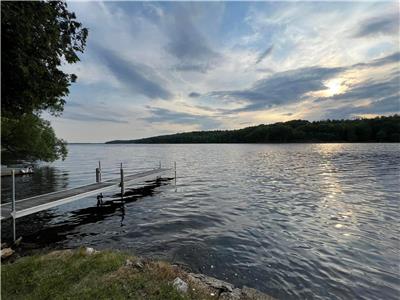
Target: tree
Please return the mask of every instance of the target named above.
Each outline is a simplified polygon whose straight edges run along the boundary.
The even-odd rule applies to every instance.
[[[62,140],[56,138],[54,131],[49,122],[41,118],[34,114],[25,114],[18,119],[14,118],[9,119],[5,117],[2,117],[2,147],[4,147],[3,155],[2,159],[7,160],[17,160],[21,159],[28,160],[41,160],[52,161],[66,156],[67,150]]]
[[[66,3],[61,1],[43,1],[21,2],[1,1],[1,8],[1,40],[2,44],[1,63],[1,90],[2,136],[8,136],[2,140],[2,153],[4,157],[10,157],[22,159],[29,158],[33,160],[40,159],[47,161],[51,161],[60,157],[64,158],[66,154],[64,142],[56,137],[49,123],[40,118],[41,112],[46,111],[55,116],[62,114],[65,102],[65,98],[69,93],[69,85],[77,79],[76,75],[64,73],[60,67],[64,64],[71,64],[79,61],[78,52],[83,52],[86,45],[88,30],[77,21],[74,13],[68,11]],[[38,137],[45,132],[52,132],[44,142],[31,144],[35,147],[46,147],[46,151],[43,149],[31,148],[29,152],[15,150],[15,141],[29,143],[21,138],[26,135],[19,130],[10,130],[10,128],[28,128],[20,122],[35,123],[31,130],[38,130],[31,137]],[[20,156],[25,152],[25,157]]]

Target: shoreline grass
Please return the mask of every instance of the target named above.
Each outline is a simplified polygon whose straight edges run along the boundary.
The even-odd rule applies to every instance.
[[[67,250],[55,251],[45,254],[22,257],[11,263],[2,263],[1,276],[1,293],[3,299],[215,299],[206,292],[189,284],[189,292],[181,295],[170,283],[177,277],[185,278],[184,272],[178,268],[163,262],[146,260],[142,262],[136,257],[117,251],[104,251],[89,255],[84,248],[78,250]],[[134,263],[139,261],[140,268],[133,266],[126,265],[127,259]]]

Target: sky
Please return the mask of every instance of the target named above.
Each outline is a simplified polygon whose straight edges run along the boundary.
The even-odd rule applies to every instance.
[[[80,55],[81,61],[73,65],[64,65],[62,70],[78,75],[77,82],[71,85],[63,115],[57,118],[48,116],[58,136],[70,142],[101,142],[117,139],[132,139],[172,133],[199,130],[233,129],[298,119],[314,120],[370,117],[400,113],[400,71],[399,2],[95,2],[67,2],[70,10],[76,12],[77,20],[90,30],[85,52]]]

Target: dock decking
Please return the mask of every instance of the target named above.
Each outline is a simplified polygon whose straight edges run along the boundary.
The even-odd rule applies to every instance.
[[[114,188],[120,184],[121,180],[122,179],[118,178],[74,188],[50,193],[19,200],[15,202],[15,219],[60,205],[84,198],[85,197],[97,194]],[[151,170],[130,175],[125,176],[123,180],[126,185],[136,180],[145,178],[154,175],[163,173],[172,169],[159,168],[157,169]],[[8,203],[5,203],[0,206],[1,210],[1,220],[12,217],[12,202]]]

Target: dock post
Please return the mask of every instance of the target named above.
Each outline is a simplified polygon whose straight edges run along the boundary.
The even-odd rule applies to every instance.
[[[15,171],[16,170],[12,169],[12,214],[11,212],[12,218],[12,222],[13,236],[13,240],[15,243],[16,239],[16,202],[15,183]]]
[[[176,186],[176,172],[177,174],[176,167],[176,160],[174,163],[174,176],[175,188]]]
[[[102,180],[102,175],[101,166],[101,162],[99,159],[99,182],[103,181]]]
[[[161,161],[159,161],[159,169],[161,169]]]
[[[96,168],[96,183],[99,183],[100,181],[100,169],[98,168]]]
[[[124,172],[122,166],[122,162],[120,165],[120,179],[121,195],[121,200],[123,200],[124,190]]]

